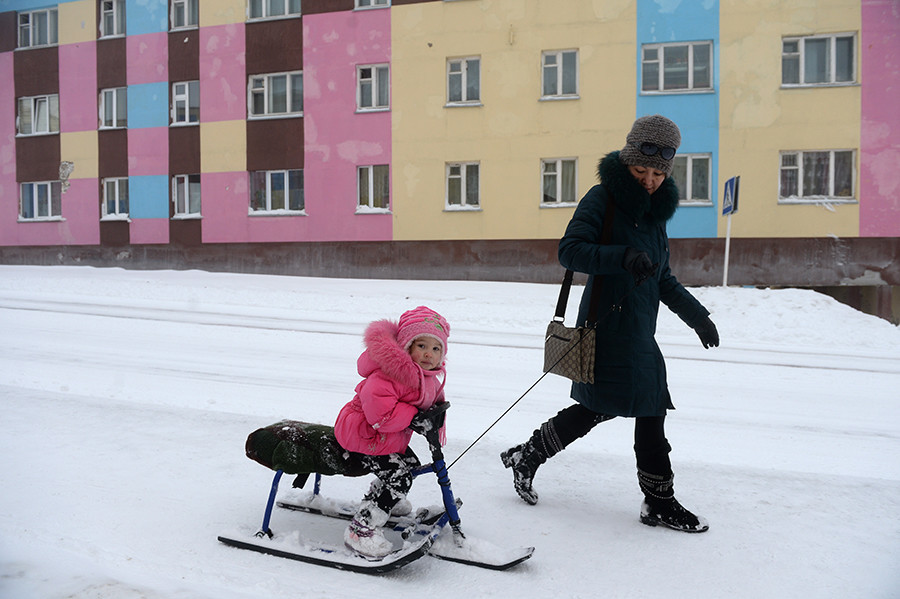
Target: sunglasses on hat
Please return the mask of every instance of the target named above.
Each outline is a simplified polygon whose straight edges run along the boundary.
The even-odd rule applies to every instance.
[[[655,144],[647,142],[640,144],[639,149],[641,153],[647,156],[652,156],[658,154],[665,160],[670,160],[676,155],[676,149],[671,147],[661,147]]]

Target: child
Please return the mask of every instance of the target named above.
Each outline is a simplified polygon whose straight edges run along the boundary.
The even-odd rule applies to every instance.
[[[340,411],[334,427],[337,440],[344,449],[360,454],[361,460],[377,477],[344,534],[345,543],[359,553],[374,557],[384,557],[393,550],[392,544],[384,536],[382,529],[390,513],[402,507],[407,514],[410,509],[405,497],[412,485],[411,471],[421,464],[409,444],[413,432],[409,427],[416,415],[444,401],[443,389],[446,376],[444,366],[449,328],[447,321],[434,310],[421,306],[401,314],[398,323],[388,320],[375,321],[367,327],[364,337],[365,349],[357,361],[358,373],[365,378],[356,386],[354,398]],[[445,440],[443,427],[440,431],[441,445]]]

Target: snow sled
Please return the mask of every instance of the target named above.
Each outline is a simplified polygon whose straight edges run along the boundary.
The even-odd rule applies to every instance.
[[[276,502],[280,508],[346,520],[352,519],[356,511],[356,504],[331,500],[320,495],[322,477],[335,475],[356,477],[370,474],[354,454],[343,449],[335,439],[333,427],[300,421],[284,420],[257,430],[248,436],[245,447],[247,457],[275,471],[260,529],[230,532],[219,536],[218,540],[227,545],[262,553],[355,572],[377,574],[396,570],[426,555],[459,563],[498,570],[506,570],[530,558],[534,547],[503,549],[486,541],[469,537],[463,533],[458,512],[461,502],[454,497],[438,437],[438,431],[449,403],[445,402],[429,410],[426,429],[419,431],[426,437],[433,461],[413,471],[414,478],[433,471],[441,491],[442,505],[422,508],[407,516],[391,517],[385,528],[386,535],[394,544],[394,551],[381,558],[364,556],[341,544],[313,541],[294,530],[287,533],[275,533],[270,526],[279,486],[283,474],[296,475],[292,487],[303,489],[310,476],[315,475],[314,489],[298,498]]]

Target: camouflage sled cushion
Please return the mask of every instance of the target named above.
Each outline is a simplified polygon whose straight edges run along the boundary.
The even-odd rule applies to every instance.
[[[247,457],[273,470],[282,470],[288,474],[318,473],[324,475],[362,476],[369,473],[361,463],[357,455],[342,448],[336,440],[332,426],[288,420],[284,420],[255,431],[248,436],[245,447]]]

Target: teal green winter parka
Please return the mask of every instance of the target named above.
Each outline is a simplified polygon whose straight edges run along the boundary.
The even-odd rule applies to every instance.
[[[571,398],[593,411],[613,416],[639,417],[664,415],[667,409],[674,409],[668,389],[664,359],[654,337],[660,300],[692,329],[710,313],[678,281],[670,269],[666,222],[673,216],[678,204],[678,191],[673,179],[669,176],[651,196],[619,160],[619,151],[604,156],[597,167],[600,184],[591,188],[581,200],[559,244],[558,257],[564,268],[590,275],[580,302],[577,324],[583,325],[587,317],[594,275],[603,277],[598,315],[595,379],[593,384],[572,383]],[[627,247],[648,253],[651,263],[659,265],[654,275],[636,286],[633,277],[622,265]],[[611,242],[605,246],[600,243],[602,224],[607,214],[609,197],[615,201]]]

